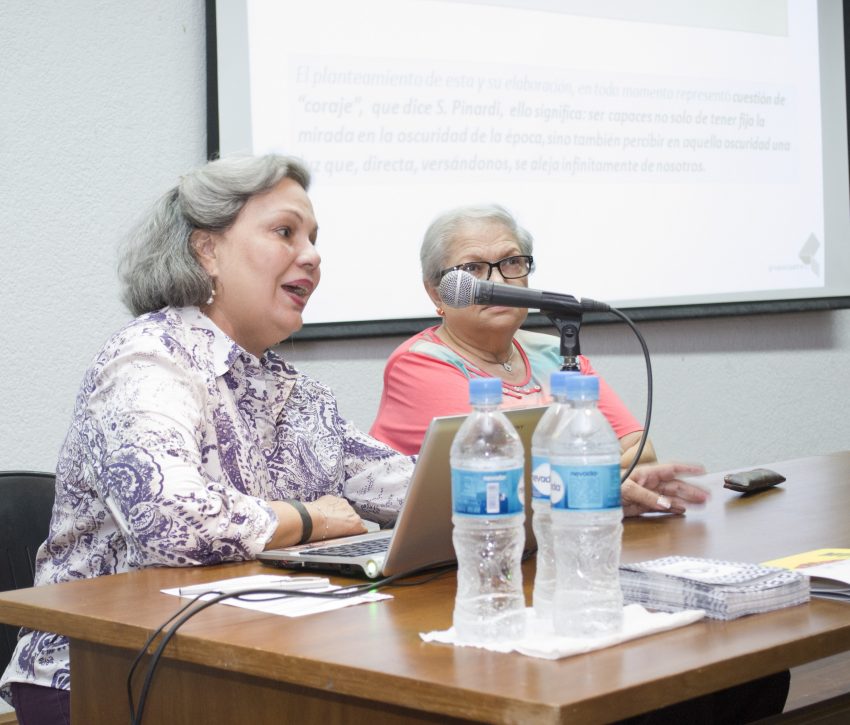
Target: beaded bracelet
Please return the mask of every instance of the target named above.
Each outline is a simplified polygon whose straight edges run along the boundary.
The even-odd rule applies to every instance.
[[[301,544],[307,543],[311,538],[313,526],[312,519],[304,504],[299,501],[292,499],[284,499],[284,502],[292,505],[300,515],[302,522],[302,535],[298,543]]]

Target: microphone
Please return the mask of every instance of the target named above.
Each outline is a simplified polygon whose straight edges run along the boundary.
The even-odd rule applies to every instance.
[[[537,309],[548,313],[559,314],[580,315],[585,312],[606,312],[611,310],[610,305],[587,298],[577,299],[570,295],[536,290],[513,285],[479,280],[469,273],[459,270],[452,270],[445,274],[439,285],[438,294],[445,305],[457,308],[473,305],[493,305]]]

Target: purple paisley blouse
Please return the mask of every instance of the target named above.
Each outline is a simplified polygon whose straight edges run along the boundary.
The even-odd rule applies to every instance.
[[[238,346],[195,307],[165,309],[133,320],[109,340],[86,372],[58,463],[56,497],[48,538],[38,550],[35,585],[93,577],[153,566],[192,566],[251,559],[265,547],[278,523],[266,501],[287,498],[312,501],[327,493],[347,498],[363,518],[386,524],[394,520],[404,497],[414,462],[342,420],[330,389],[300,373],[271,351],[258,359]],[[8,683],[18,681],[69,690],[68,642],[64,636],[24,629],[10,664],[0,682],[0,695],[10,700]]]

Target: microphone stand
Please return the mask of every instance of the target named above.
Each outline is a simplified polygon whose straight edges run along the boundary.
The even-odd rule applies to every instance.
[[[547,313],[547,316],[559,331],[561,339],[560,352],[563,359],[562,371],[580,371],[578,357],[580,353],[579,332],[582,320],[582,313]]]

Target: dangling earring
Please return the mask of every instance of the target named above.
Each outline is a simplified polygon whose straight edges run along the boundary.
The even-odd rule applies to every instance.
[[[211,279],[211,286],[210,295],[206,302],[208,306],[213,304],[215,296],[216,296],[215,283],[214,279]]]

